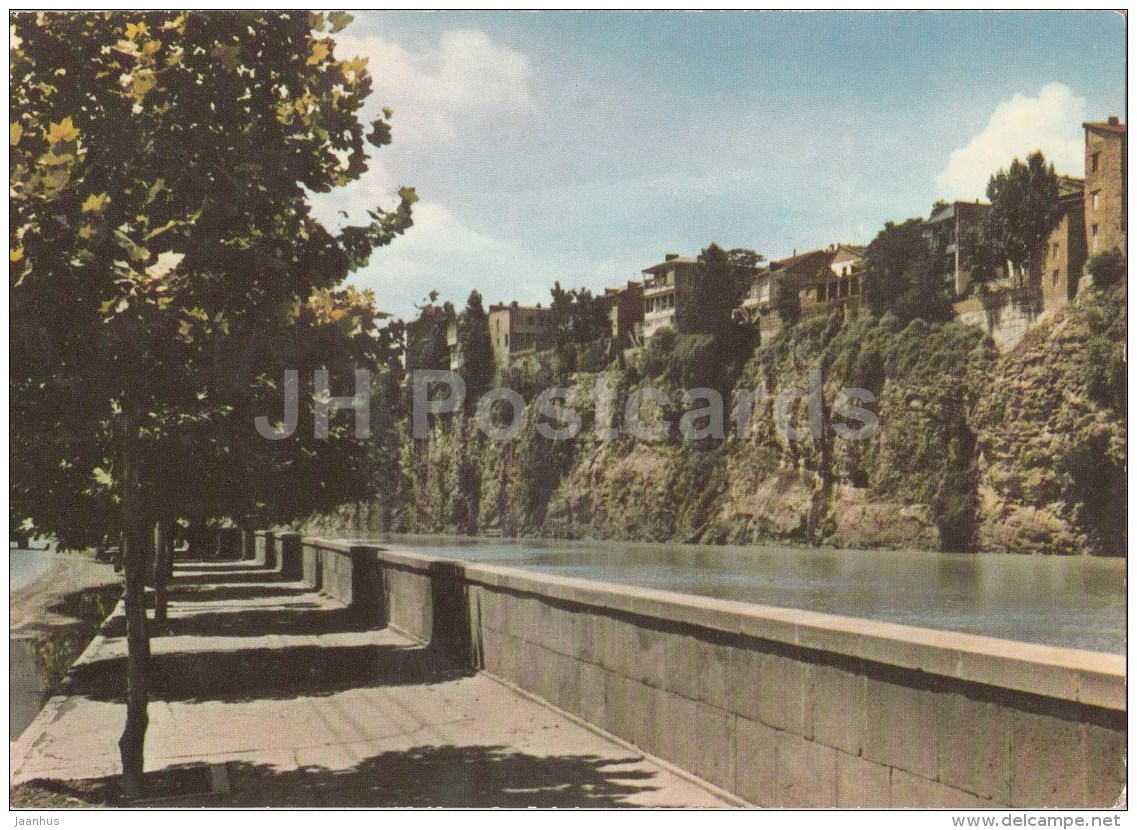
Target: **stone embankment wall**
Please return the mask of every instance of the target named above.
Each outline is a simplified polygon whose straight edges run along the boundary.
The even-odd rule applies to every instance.
[[[305,573],[320,576],[325,592],[433,647],[460,666],[482,670],[757,805],[776,807],[1109,807],[1116,803],[1125,782],[1125,660],[1121,657],[559,577],[305,538],[301,554]],[[289,537],[272,540],[286,568],[289,548],[301,550]]]

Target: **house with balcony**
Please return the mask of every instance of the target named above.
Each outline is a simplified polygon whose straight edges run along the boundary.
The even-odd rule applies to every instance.
[[[681,331],[693,293],[697,263],[695,258],[682,257],[678,254],[670,253],[665,255],[664,261],[643,269],[643,339],[648,341],[659,329],[667,327],[677,332]]]
[[[863,286],[863,259],[865,250],[863,246],[836,243],[827,248],[831,252],[827,270],[819,268],[812,282],[803,285],[802,296],[803,316],[818,314],[828,314],[840,308],[854,314],[858,309]]]
[[[946,204],[934,211],[925,224],[925,237],[933,254],[937,259],[937,266],[945,284],[955,296],[967,295],[972,283],[972,273],[979,242],[982,224],[990,205],[976,200],[975,202],[957,201]]]

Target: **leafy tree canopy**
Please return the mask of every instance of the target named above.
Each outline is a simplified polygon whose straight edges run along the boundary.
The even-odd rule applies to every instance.
[[[1036,151],[1028,156],[1025,163],[1016,158],[1007,170],[1001,170],[990,178],[986,193],[991,205],[984,222],[985,237],[1009,260],[1020,267],[1029,263],[1032,276],[1037,277],[1040,264],[1041,247],[1060,219],[1058,179],[1052,163],[1048,164],[1041,152]]]

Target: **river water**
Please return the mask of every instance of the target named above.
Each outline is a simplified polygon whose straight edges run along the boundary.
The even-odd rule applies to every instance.
[[[10,592],[20,589],[27,586],[45,572],[58,554],[49,551],[20,549],[11,548],[9,560]]]
[[[1126,571],[1123,559],[988,554],[954,554],[918,551],[823,550],[766,546],[712,546],[610,542],[574,542],[539,540],[477,540],[422,536],[384,536],[359,539],[397,549],[468,561],[508,565],[538,572],[627,584],[736,601],[791,608],[1101,652],[1125,654],[1126,625]]]

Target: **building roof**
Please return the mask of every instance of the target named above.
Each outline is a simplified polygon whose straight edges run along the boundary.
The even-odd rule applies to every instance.
[[[551,310],[547,307],[537,306],[533,307],[529,306],[520,306],[516,300],[511,303],[507,304],[502,303],[490,305],[488,311],[492,312],[499,311],[522,311],[540,313],[546,313]]]
[[[977,200],[973,202],[969,201],[958,200],[950,203],[932,214],[927,221],[929,223],[936,223],[956,216],[957,212],[962,208],[986,209],[991,205]]]
[[[1085,179],[1083,178],[1059,175],[1058,177],[1058,187],[1060,197],[1075,196],[1082,197],[1084,193]]]
[[[1090,129],[1122,135],[1126,135],[1126,124],[1119,123],[1115,118],[1105,122],[1083,122],[1084,129]]]
[[[773,272],[793,269],[797,266],[808,263],[812,260],[820,261],[823,260],[827,263],[835,252],[835,249],[818,249],[800,254],[796,254],[788,258],[777,261],[771,261],[770,265]]]
[[[838,244],[834,251],[834,255],[842,252],[846,252],[857,257],[863,257],[867,246],[846,244]]]
[[[642,269],[643,273],[657,274],[665,270],[669,267],[676,264],[693,265],[698,263],[696,258],[676,256],[654,265]]]

